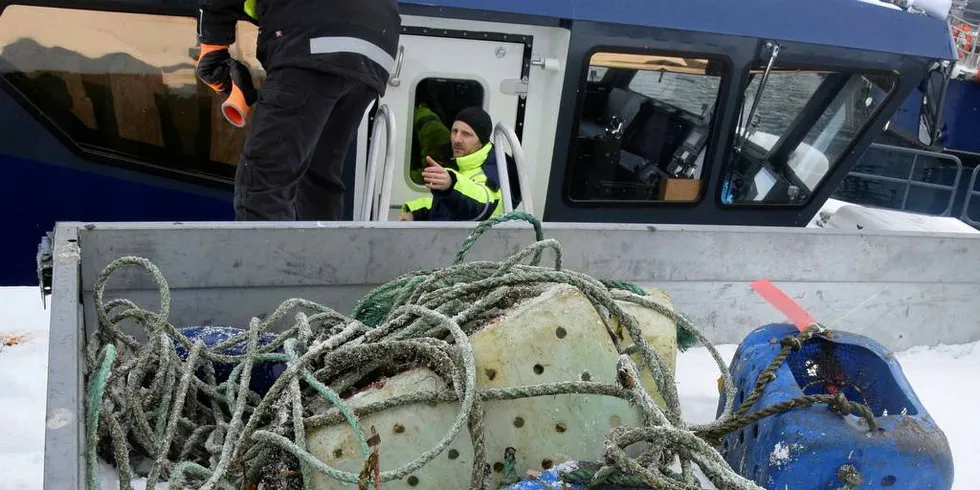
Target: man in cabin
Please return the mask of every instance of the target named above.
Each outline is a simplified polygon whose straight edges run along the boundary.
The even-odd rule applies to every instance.
[[[430,156],[426,156],[426,168],[421,173],[426,187],[430,188],[431,195],[407,202],[402,207],[401,221],[438,221],[483,220],[501,213],[503,208],[498,180],[497,161],[490,139],[493,127],[490,116],[480,107],[469,107],[459,112],[453,123],[450,136],[453,158],[450,162],[437,162]]]
[[[196,75],[215,90],[228,96],[229,104],[241,99],[246,107],[255,106],[236,173],[234,201],[236,220],[337,220],[342,217],[345,188],[341,179],[343,164],[357,128],[368,105],[384,94],[399,42],[401,21],[396,0],[323,0],[311,2],[285,2],[266,0],[199,0],[198,39],[202,48]],[[246,66],[229,55],[228,47],[235,42],[237,19],[247,19],[259,25],[256,56],[268,74],[259,91],[254,88]]]

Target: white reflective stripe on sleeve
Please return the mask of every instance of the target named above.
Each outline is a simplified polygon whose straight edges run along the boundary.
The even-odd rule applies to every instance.
[[[361,54],[382,66],[386,71],[390,72],[394,64],[394,60],[392,56],[379,47],[367,41],[358,38],[350,37],[319,37],[310,39],[310,54],[344,53],[350,53]]]

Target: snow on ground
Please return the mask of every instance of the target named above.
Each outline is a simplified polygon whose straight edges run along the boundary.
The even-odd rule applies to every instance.
[[[44,419],[49,311],[42,308],[39,290],[33,287],[0,287],[0,468],[3,472],[0,485],[5,490],[37,490],[41,488],[43,459]],[[974,388],[980,376],[980,342],[964,345],[914,348],[897,355],[905,373],[923,404],[946,434],[955,459],[955,490],[973,489],[980,478],[980,466],[976,463],[980,450],[980,424],[974,423],[972,415],[980,404],[980,393]],[[705,348],[695,348],[678,356],[677,377],[685,420],[692,423],[714,420],[718,397],[717,387],[718,369]],[[723,345],[718,348],[726,363],[734,355],[736,345]],[[4,340],[13,336],[23,339],[14,345],[4,346]],[[103,475],[104,489],[116,487]]]
[[[0,485],[4,490],[33,490],[41,488],[46,390],[49,310],[43,309],[39,289],[35,287],[0,288],[0,468],[3,472]],[[19,344],[4,346],[6,338],[23,336]]]

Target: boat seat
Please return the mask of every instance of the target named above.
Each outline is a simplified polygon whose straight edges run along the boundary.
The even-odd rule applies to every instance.
[[[634,131],[633,135],[624,141],[624,150],[634,153],[648,159],[658,165],[666,165],[670,160],[674,152],[681,143],[682,139],[687,133],[688,127],[683,121],[664,112],[656,111],[646,119]]]
[[[579,136],[589,138],[600,136],[605,132],[605,124],[613,117],[617,117],[624,122],[624,133],[628,136],[653,112],[653,108],[646,96],[633,91],[614,87],[609,93],[606,105],[602,115],[602,123],[595,121],[581,121],[579,128]]]

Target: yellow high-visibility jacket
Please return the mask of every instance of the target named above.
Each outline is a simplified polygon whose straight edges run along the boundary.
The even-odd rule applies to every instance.
[[[414,220],[447,221],[484,220],[502,213],[503,208],[496,159],[492,143],[488,143],[475,153],[454,159],[458,169],[446,168],[452,180],[452,186],[445,191],[432,190],[431,195],[406,202],[402,208],[403,212],[412,212]]]

